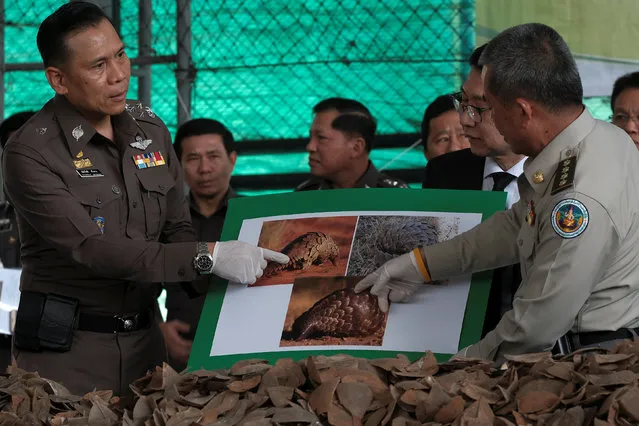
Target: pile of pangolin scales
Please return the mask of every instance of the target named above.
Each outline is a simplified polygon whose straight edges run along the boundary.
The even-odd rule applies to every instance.
[[[571,426],[578,425],[639,425],[639,341],[624,341],[612,351],[595,350],[579,351],[564,357],[552,357],[546,353],[510,357],[499,370],[487,361],[465,359],[439,364],[429,352],[414,363],[403,357],[368,360],[344,355],[309,357],[296,363],[290,359],[279,359],[273,366],[262,360],[239,361],[228,370],[178,373],[166,365],[131,384],[136,397],[130,408],[121,408],[118,399],[109,391],[96,391],[80,397],[71,396],[60,384],[17,369],[0,378],[0,424],[15,425],[51,424],[56,425],[181,425],[258,426],[272,424],[331,425],[458,425],[462,426],[523,425]]]

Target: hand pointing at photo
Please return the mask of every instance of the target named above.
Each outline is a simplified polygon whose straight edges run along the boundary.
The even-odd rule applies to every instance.
[[[374,272],[370,274],[361,281],[355,286],[354,291],[358,293],[370,288],[370,293],[377,296],[380,309],[384,312],[388,312],[389,306],[389,300],[392,302],[400,302],[405,300],[424,284],[425,280],[418,266],[414,250],[390,260],[384,264]]]
[[[285,264],[289,262],[289,257],[284,254],[249,244],[240,241],[216,242],[212,253],[213,263],[212,273],[213,273],[232,282],[237,282],[243,284],[253,284],[261,276],[269,261]]]

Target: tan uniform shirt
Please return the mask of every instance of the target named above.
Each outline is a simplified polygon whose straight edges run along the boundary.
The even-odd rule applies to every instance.
[[[12,138],[5,149],[3,160],[6,192],[16,210],[22,243],[23,271],[21,289],[70,296],[80,299],[80,309],[109,313],[135,312],[153,306],[158,289],[149,283],[191,281],[198,275],[191,264],[196,251],[195,237],[190,222],[188,203],[183,191],[182,177],[167,129],[151,110],[139,103],[130,103],[122,114],[112,117],[114,132],[113,143],[98,133],[64,97],[56,96]],[[135,161],[156,166],[141,168]],[[152,160],[135,158],[147,154]]]
[[[433,280],[465,273],[485,270],[520,262],[523,280],[514,300],[513,309],[505,314],[495,329],[479,342],[461,351],[461,355],[499,360],[503,354],[517,354],[551,349],[557,339],[567,332],[612,331],[622,328],[639,326],[639,154],[628,136],[616,126],[594,119],[586,109],[573,123],[562,132],[537,156],[526,161],[523,174],[518,181],[521,199],[510,210],[498,213],[473,229],[447,242],[423,249]]]

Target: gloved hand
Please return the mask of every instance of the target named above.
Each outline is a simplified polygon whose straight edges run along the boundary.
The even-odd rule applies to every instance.
[[[416,291],[424,284],[424,279],[418,268],[414,252],[409,252],[386,262],[374,272],[370,274],[361,281],[355,286],[354,291],[358,293],[366,289],[370,288],[370,293],[378,297],[378,303],[380,308],[383,312],[387,312],[389,307],[389,299],[393,302],[400,302],[405,300]]]
[[[288,263],[289,257],[284,254],[252,245],[239,241],[230,241],[226,242],[216,242],[212,253],[213,261],[213,265],[212,272],[222,278],[243,284],[254,284],[258,278],[262,276],[264,268],[267,266],[267,261],[273,261],[284,264]]]

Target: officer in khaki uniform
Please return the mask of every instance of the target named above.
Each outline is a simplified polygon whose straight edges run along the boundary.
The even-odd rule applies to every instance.
[[[58,381],[78,395],[94,389],[111,389],[123,396],[129,393],[128,385],[167,357],[156,316],[158,282],[189,282],[211,273],[242,284],[255,282],[270,258],[283,263],[288,257],[237,241],[212,243],[198,242],[192,230],[180,166],[172,148],[168,130],[150,108],[138,102],[126,102],[131,67],[122,42],[102,10],[91,3],[82,1],[64,4],[41,24],[37,42],[45,64],[47,79],[57,94],[8,142],[3,157],[6,194],[16,210],[22,243],[21,297],[14,334],[15,358],[19,367]]]
[[[639,157],[630,138],[615,126],[593,118],[581,103],[582,87],[575,63],[564,41],[553,29],[541,24],[526,24],[506,30],[490,42],[482,57],[486,96],[498,128],[514,151],[529,156],[524,166],[524,173],[518,180],[520,199],[510,210],[497,213],[473,229],[449,241],[415,250],[390,261],[358,285],[357,292],[370,287],[385,309],[389,301],[402,301],[427,282],[467,273],[490,269],[520,262],[523,282],[515,295],[513,307],[481,341],[462,350],[458,355],[501,361],[504,355],[550,350],[558,340],[569,343],[568,350],[595,345],[609,347],[617,340],[635,336],[639,320]]]
[[[307,146],[312,177],[296,187],[295,191],[353,188],[408,188],[407,184],[401,181],[387,176],[379,172],[368,158],[372,148],[377,124],[370,112],[364,105],[355,100],[342,98],[327,98],[313,107],[314,118],[310,130],[310,140]]]

